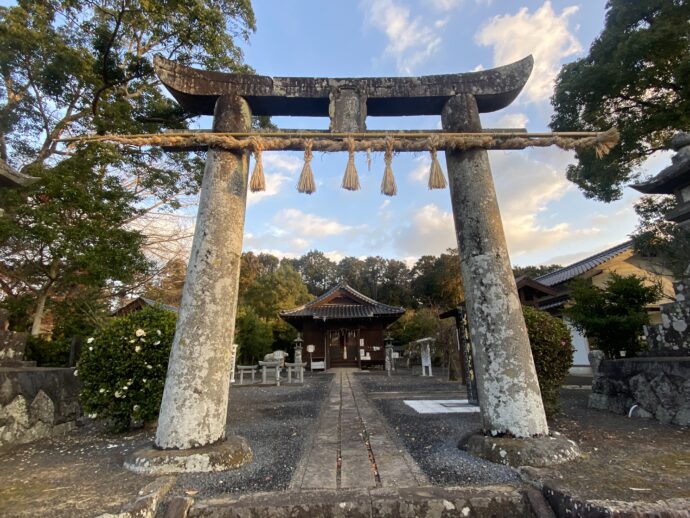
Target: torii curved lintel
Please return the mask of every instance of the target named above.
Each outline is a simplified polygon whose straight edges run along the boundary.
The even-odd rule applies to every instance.
[[[375,116],[438,115],[449,98],[459,94],[474,94],[480,112],[492,112],[506,107],[516,98],[529,78],[533,68],[533,59],[531,55],[513,63],[488,70],[466,73],[410,77],[348,78],[320,78],[278,77],[205,71],[156,56],[153,67],[161,81],[185,110],[197,114],[212,115],[217,97],[224,95],[237,95],[246,99],[254,115],[329,116],[330,99],[342,90],[351,90],[366,102],[366,115]]]

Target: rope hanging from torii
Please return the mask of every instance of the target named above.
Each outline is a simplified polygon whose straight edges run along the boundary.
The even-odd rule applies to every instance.
[[[393,152],[430,152],[431,160],[428,189],[443,189],[447,184],[436,155],[438,150],[467,150],[471,149],[502,150],[524,149],[528,147],[548,147],[554,145],[565,150],[578,150],[593,149],[599,158],[606,154],[619,142],[619,135],[615,127],[603,132],[571,132],[533,133],[490,131],[475,133],[423,132],[376,132],[352,133],[314,132],[292,132],[288,131],[239,133],[205,132],[174,132],[162,134],[98,135],[60,139],[64,142],[78,143],[105,142],[138,147],[151,146],[185,149],[196,149],[210,147],[233,151],[246,151],[254,153],[256,164],[249,183],[251,192],[265,191],[265,180],[261,155],[263,151],[292,150],[304,150],[304,166],[297,185],[298,191],[309,194],[315,192],[316,186],[310,162],[314,151],[329,152],[348,151],[348,160],[342,184],[343,189],[358,190],[360,185],[354,159],[355,151],[384,152],[385,169],[381,187],[382,194],[392,196],[398,193],[391,166]]]

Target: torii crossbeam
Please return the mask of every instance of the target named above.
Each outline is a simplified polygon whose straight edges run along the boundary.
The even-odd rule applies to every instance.
[[[223,150],[211,146],[207,158],[194,237],[160,413],[156,438],[158,449],[194,450],[207,445],[222,444],[225,434],[230,374],[229,366],[234,327],[247,194],[248,152],[240,150]],[[330,116],[332,132],[364,132],[366,116],[441,115],[443,132],[482,132],[478,113],[503,109],[515,99],[531,74],[533,63],[531,55],[518,62],[490,70],[462,74],[399,78],[292,78],[220,73],[193,69],[159,57],[154,61],[157,75],[185,110],[198,114],[214,114],[213,129],[218,132],[248,132],[252,115]],[[484,433],[531,437],[549,433],[527,333],[512,272],[486,149],[459,150],[446,149],[449,184],[477,376]],[[241,442],[234,453],[243,462],[250,458]],[[138,471],[156,471],[143,465],[150,461],[141,460]],[[223,466],[217,458],[204,465]],[[223,467],[203,469],[224,469],[235,461],[228,460]],[[193,469],[186,460],[182,469]]]

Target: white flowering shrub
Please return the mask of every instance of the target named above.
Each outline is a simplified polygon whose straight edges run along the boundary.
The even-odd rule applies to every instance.
[[[163,391],[168,361],[176,324],[176,314],[162,308],[150,307],[126,316],[114,318],[100,331],[85,341],[77,367],[76,375],[82,380],[80,396],[85,413],[92,417],[106,420],[114,431],[123,431],[129,428],[133,422],[151,422],[157,419]]]

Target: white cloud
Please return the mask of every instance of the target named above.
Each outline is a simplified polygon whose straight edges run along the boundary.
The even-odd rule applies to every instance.
[[[425,4],[426,3],[435,9],[442,11],[449,11],[455,9],[461,5],[463,0],[426,0]]]
[[[397,228],[393,234],[394,246],[400,253],[410,256],[433,255],[439,255],[449,248],[457,248],[452,214],[443,210],[434,204],[428,204],[420,208],[416,209],[408,214],[409,222]]]
[[[388,40],[384,53],[395,59],[397,68],[401,73],[412,74],[414,68],[435,53],[441,45],[441,39],[437,31],[445,25],[445,20],[438,20],[431,24],[427,24],[419,17],[412,18],[409,8],[393,0],[369,0],[369,2],[364,2],[368,23],[385,33]]]
[[[563,169],[554,167],[551,161],[542,161],[545,156],[550,156],[537,149],[528,153],[524,151],[494,151],[489,154],[495,181],[498,199],[506,238],[512,259],[541,250],[546,250],[566,241],[570,243],[597,234],[600,230],[594,226],[585,226],[576,229],[569,223],[562,221],[554,221],[544,222],[540,216],[546,213],[548,205],[561,199],[572,187],[565,177]],[[570,157],[570,153],[560,152],[565,157]]]
[[[285,189],[290,188],[289,182],[294,180],[295,173],[301,168],[301,162],[295,155],[288,155],[278,152],[263,152],[262,157],[266,187],[266,191],[253,192],[249,191],[247,202],[250,206],[260,202],[265,199],[276,195]],[[254,166],[252,164],[252,171]]]
[[[506,113],[499,118],[492,126],[498,128],[513,128],[517,129],[526,127],[526,126],[529,121],[529,119],[526,114],[522,113]]]
[[[333,219],[324,218],[313,214],[305,213],[298,209],[288,208],[279,211],[273,218],[274,230],[277,235],[289,235],[310,238],[318,238],[339,235],[351,230],[353,227],[341,223]]]
[[[427,183],[431,164],[431,159],[427,154],[415,157],[415,164],[413,168],[408,175],[409,179],[416,182]]]
[[[559,15],[555,13],[549,0],[546,0],[542,6],[532,13],[525,6],[514,15],[501,15],[493,17],[475,36],[476,43],[485,46],[493,46],[494,66],[503,65],[519,60],[529,54],[533,54],[535,62],[534,70],[526,86],[525,91],[528,100],[534,102],[547,101],[552,94],[554,82],[562,59],[574,55],[582,50],[582,46],[573,33],[569,30],[568,19],[578,10],[577,6],[566,7]]]

